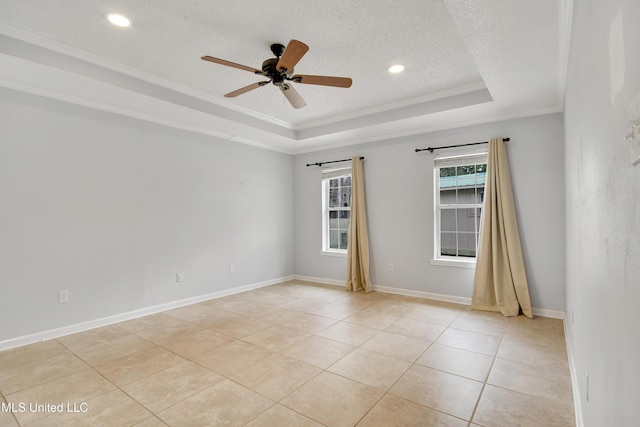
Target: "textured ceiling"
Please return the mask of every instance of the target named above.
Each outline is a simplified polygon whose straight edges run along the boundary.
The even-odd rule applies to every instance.
[[[1,0],[0,5],[0,59],[1,63],[0,86],[25,91],[289,152],[309,150],[491,120],[561,110],[566,51],[562,52],[566,3],[556,0],[481,0],[473,1],[449,0],[269,1],[243,0],[227,1],[167,0],[127,1],[105,0]],[[223,94],[263,79],[248,72],[200,60],[206,54],[260,69],[262,61],[272,56],[268,46],[273,43],[285,44],[294,37],[311,47],[296,67],[295,73],[352,77],[353,87],[346,89],[298,84],[294,85],[308,106],[294,110],[276,87],[269,85],[231,99]],[[103,15],[112,11],[122,12],[133,20],[133,27],[121,30],[108,24]],[[398,62],[406,65],[406,71],[398,75],[389,74],[386,67]]]

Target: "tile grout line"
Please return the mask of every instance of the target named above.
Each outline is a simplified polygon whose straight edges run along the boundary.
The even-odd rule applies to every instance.
[[[320,371],[291,391],[273,404],[270,408],[277,404],[282,406],[288,409],[324,426],[322,422],[308,415],[299,412],[295,409],[280,403],[285,399],[310,382],[315,378],[319,376],[324,373],[327,373],[339,376],[348,380],[353,381],[365,386],[370,387],[364,384],[360,383],[356,381],[342,376],[329,371],[327,369],[332,366],[340,360],[344,359],[347,356],[360,347],[363,343],[358,346],[354,346],[329,338],[318,335],[321,332],[329,328],[337,323],[344,321],[348,318],[363,310],[364,308],[341,320],[331,319],[336,321],[330,325],[329,325],[314,333],[310,333],[310,337],[313,336],[325,339],[341,344],[345,344],[354,347],[353,349],[336,361],[325,368],[320,368],[316,366],[300,360],[293,358],[291,358],[300,362],[320,369]],[[283,354],[281,352],[297,344],[297,342],[286,347],[275,353],[280,355],[284,357],[290,357]],[[303,311],[302,313],[316,315],[316,316],[325,317],[316,314]],[[269,409],[267,409],[252,419],[255,419],[263,413]],[[381,399],[384,395],[384,393],[372,407]],[[256,393],[262,394],[260,393],[256,391]],[[296,329],[290,328],[294,330]]]
[[[443,330],[427,347],[415,360],[411,365],[389,388],[380,399],[388,394],[404,399],[429,409],[463,421],[467,421],[469,426],[473,417],[473,413],[469,420],[464,420],[464,419],[454,415],[422,404],[391,393],[390,391],[406,373],[409,370],[414,366],[423,367],[456,376],[462,378],[469,379],[469,378],[434,368],[418,364],[417,362],[436,342],[439,337],[461,316],[463,311],[460,311],[456,316]],[[367,413],[374,408],[372,407]]]
[[[135,352],[95,366],[95,367],[87,364],[94,372],[114,387],[114,389],[95,396],[88,400],[91,400],[111,392],[118,390],[130,398],[139,405],[150,413],[150,417],[145,418],[145,420],[151,418],[158,418],[163,424],[167,425],[158,415],[155,411],[145,405],[118,385],[111,381],[95,368],[99,366],[116,361],[135,354],[149,349],[142,349]],[[199,364],[176,353],[160,344],[155,343],[133,332],[126,330],[128,333],[148,342],[154,346],[160,348],[185,360],[185,362],[189,362],[215,373],[226,379],[229,379]],[[135,381],[133,382],[143,380],[178,365],[173,366],[167,367]],[[176,405],[202,391],[200,390],[196,392],[168,407],[163,409],[164,410]],[[59,343],[63,346],[70,352],[80,359],[85,363],[87,363],[62,343]],[[214,384],[209,384],[205,389],[212,386]]]
[[[119,386],[106,377],[99,371],[96,368],[101,365],[96,365],[96,367],[89,365],[92,370],[115,388],[113,389],[97,395],[87,400],[92,400],[105,395],[114,391],[120,391],[131,399],[136,403],[149,412],[151,416],[144,419],[136,422],[137,423],[141,422],[147,419],[155,417],[159,419],[155,413],[155,412],[148,408],[124,390]],[[130,333],[156,346],[158,345],[134,333]],[[113,361],[118,360],[132,355],[126,355],[119,358],[113,360]],[[131,354],[134,354],[138,353],[145,350],[140,350],[138,351]],[[66,347],[63,343],[59,343],[62,345]],[[79,358],[81,356],[75,355]],[[104,363],[110,363],[111,361]],[[165,424],[164,421],[160,420]],[[69,348],[68,350],[72,352]]]
[[[309,382],[314,378],[315,378],[323,373],[327,373],[339,376],[350,381],[352,381],[367,387],[375,388],[368,385],[336,373],[327,370],[332,366],[333,366],[341,360],[342,360],[350,354],[359,349],[363,348],[362,346],[366,343],[385,330],[378,330],[375,335],[367,339],[363,342],[357,346],[355,346],[353,350],[343,356],[339,359],[335,361],[313,377],[306,381],[306,382],[290,392],[279,401],[280,402],[288,396],[292,394],[299,389]],[[358,419],[354,425],[357,425],[387,394],[388,389],[387,391],[380,390],[382,391],[381,396],[377,399],[365,413]],[[333,323],[335,324],[339,322],[345,321],[348,323],[352,323],[346,320],[356,315],[367,308],[364,308],[360,310],[345,318]],[[327,329],[333,325],[330,325],[317,332],[313,336],[320,336],[316,334]],[[412,366],[411,364],[403,373],[401,376]],[[320,421],[314,419],[314,421],[318,422],[322,424]],[[380,353],[374,352],[377,354],[382,354]],[[392,384],[389,389],[394,385]],[[386,355],[382,356],[390,357]],[[398,380],[393,383],[395,384]],[[334,340],[336,342],[340,342],[335,340]],[[295,409],[294,411],[298,413]]]
[[[286,395],[281,399],[277,401],[273,401],[270,397],[266,396],[265,395],[254,390],[252,390],[239,383],[235,380],[221,373],[211,369],[191,359],[187,359],[187,358],[159,344],[152,343],[155,345],[159,346],[168,351],[200,367],[216,374],[224,379],[221,381],[227,380],[254,393],[260,394],[262,396],[273,402],[274,403],[257,415],[247,422],[249,422],[262,414],[277,404],[283,399],[305,384],[310,381],[324,371],[324,370],[318,373],[295,389]],[[234,339],[233,342],[237,341],[241,341],[251,345],[255,345],[261,348],[261,346],[246,341],[245,342],[243,338],[239,338],[229,335],[224,334],[224,332],[216,331],[218,330],[212,329],[216,326],[208,328],[204,328],[203,330],[210,330],[212,331],[228,337]],[[162,409],[160,412],[167,410],[181,403],[190,398],[196,394],[197,394],[203,391],[201,390],[198,391],[171,405],[166,408]],[[151,411],[151,409],[146,407],[142,403],[137,401],[133,396],[131,396],[127,393],[131,398],[150,411],[155,417],[159,419],[163,422],[156,412]],[[251,319],[251,317],[246,314],[242,313],[237,313],[229,311],[231,313],[239,315]],[[213,386],[216,384],[210,384],[205,389]],[[251,365],[251,367],[261,362],[259,361]],[[221,308],[215,308],[219,310],[228,311]],[[274,354],[280,354],[280,352],[273,351]],[[299,414],[305,417],[311,419],[307,416],[303,414]],[[285,348],[285,349],[292,346],[296,344],[295,343]],[[200,325],[193,323],[197,326],[201,326]],[[285,350],[283,348],[279,351]],[[126,393],[123,389],[122,392]],[[254,335],[250,334],[246,336]],[[163,369],[165,370],[171,367]],[[260,319],[254,319],[257,320],[262,320]],[[255,333],[260,332],[259,330]],[[298,311],[297,309],[293,311]],[[288,328],[294,330],[296,329]],[[305,361],[301,363],[306,363]],[[162,370],[158,372],[162,372]],[[286,407],[289,409],[293,409]],[[309,335],[312,336],[313,334]]]
[[[502,337],[501,336],[500,344],[496,350],[490,367],[482,384],[482,387],[475,404],[471,416],[469,420],[469,426],[472,423],[476,415],[478,407],[482,398],[483,394],[497,358],[497,355],[503,343],[504,337],[506,333],[507,327]]]
[[[41,383],[36,384],[25,387],[4,395],[5,399],[9,395],[11,395],[25,391],[38,386],[48,384],[55,381],[74,375],[85,370],[93,368],[81,358],[61,343],[58,343],[63,346],[67,352],[76,358],[82,363],[87,366],[86,368],[50,379]],[[22,368],[26,365],[37,362],[42,362],[47,359],[58,357],[66,353],[60,353],[53,356],[33,361],[7,369]]]
[[[408,367],[386,390],[379,390],[383,392],[381,396],[376,401],[358,420],[354,425],[354,426],[361,422],[385,396],[389,395],[398,397],[402,399],[405,398],[390,393],[390,391],[410,369],[417,364],[414,360]],[[430,344],[425,349],[415,360],[417,360],[433,345],[440,335],[441,335],[450,327],[446,325],[442,332],[437,335],[434,340],[430,340]],[[367,387],[376,388],[351,378],[346,377],[340,374],[325,370],[327,372],[357,383]],[[409,400],[408,401],[429,409],[445,414],[445,415],[460,419],[451,414],[426,406],[420,403]],[[388,332],[386,329],[379,330],[377,334],[366,340],[358,346],[351,352],[349,354],[356,350],[361,348],[366,343],[382,332]],[[327,367],[327,369],[336,364],[341,360],[348,356],[348,354],[335,362],[331,365]],[[364,350],[370,351],[383,356],[392,357],[372,350],[365,349]],[[397,334],[411,338],[415,338],[414,336],[402,334],[398,332]],[[402,317],[388,326],[390,327],[398,321],[405,317]],[[460,316],[461,312],[456,316],[456,320]],[[454,319],[449,324],[453,323]],[[429,323],[428,321],[423,323]]]

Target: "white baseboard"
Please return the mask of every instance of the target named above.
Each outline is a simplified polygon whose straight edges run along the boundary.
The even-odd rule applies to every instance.
[[[332,279],[320,278],[308,276],[298,275],[294,275],[294,280],[306,281],[316,283],[327,284],[337,286],[346,286],[346,281],[342,280],[336,280]]]
[[[138,318],[180,307],[218,298],[264,287],[283,282],[293,280],[295,276],[294,275],[269,280],[211,293],[170,302],[115,315],[79,323],[45,331],[0,341],[0,351],[35,343],[68,335],[129,320]]]
[[[374,285],[374,291],[402,295],[434,300],[465,305],[471,305],[471,298],[461,297],[434,293],[421,291],[411,290],[399,288]]]
[[[432,293],[405,289],[400,288],[380,286],[374,284],[373,287],[374,291],[415,297],[455,303],[467,305],[470,305],[471,299],[469,298],[459,297]],[[333,285],[342,287],[346,286],[346,280],[338,280],[321,278],[309,276],[295,275],[294,280],[306,281],[309,282]]]
[[[565,312],[561,311],[546,309],[532,307],[532,313],[536,316],[546,317],[551,318],[564,320],[565,318]]]
[[[471,305],[471,298],[420,291],[377,285],[373,284],[374,291],[415,297],[466,305]],[[294,279],[303,281],[341,286],[346,286],[346,281],[299,275],[294,275]],[[533,315],[538,316],[559,319],[564,319],[566,314],[562,311],[539,308],[532,308]]]
[[[564,323],[564,331],[570,374],[572,386],[572,390],[576,423],[576,427],[583,427],[584,424],[582,412],[580,390],[579,388],[577,371],[574,358],[574,353],[570,338],[570,334],[566,320]]]
[[[299,275],[291,275],[264,281],[175,301],[115,315],[79,323],[23,336],[8,339],[0,342],[0,351],[35,343],[121,322],[138,318],[180,307],[268,286],[275,284],[293,280],[297,280],[345,287],[346,281]],[[373,285],[375,291],[416,297],[421,298],[466,305],[471,305],[471,298],[440,294],[385,286]],[[560,319],[564,319],[564,312],[552,310],[533,308],[534,315]]]

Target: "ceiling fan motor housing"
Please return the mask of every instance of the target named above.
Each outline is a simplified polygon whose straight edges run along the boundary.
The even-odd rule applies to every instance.
[[[262,71],[271,79],[273,84],[280,87],[286,78],[286,76],[292,74],[293,70],[282,71],[278,71],[276,67],[280,58],[271,58],[264,61],[262,65]]]

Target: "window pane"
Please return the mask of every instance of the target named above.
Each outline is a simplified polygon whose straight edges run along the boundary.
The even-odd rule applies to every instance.
[[[457,235],[458,241],[458,256],[469,257],[476,257],[476,233],[460,233]]]
[[[348,232],[346,231],[342,231],[341,229],[340,234],[340,249],[346,250],[348,245]]]
[[[457,204],[475,204],[476,202],[475,188],[472,185],[474,184],[470,184],[462,188],[459,187],[457,193]]]
[[[351,176],[340,177],[340,185],[343,186],[351,186]]]
[[[475,175],[475,165],[469,165],[465,166],[458,166],[456,172],[459,177],[461,176],[468,175]]]
[[[477,208],[476,220],[477,222],[477,230],[479,233],[480,229],[481,221],[482,208]]]
[[[441,168],[440,171],[440,177],[446,177],[455,176],[455,167],[447,167],[445,168]]]
[[[329,221],[328,225],[330,230],[336,229],[340,228],[339,227],[338,211],[329,211]]]
[[[462,232],[475,232],[476,228],[475,208],[465,208],[463,209],[457,209],[457,231]]]
[[[449,189],[455,191],[456,185],[456,181],[455,168],[441,168],[440,171],[439,186],[440,190]]]
[[[339,205],[339,189],[337,188],[330,188],[329,193],[329,207],[338,207]]]
[[[484,200],[484,190],[486,179],[486,164],[482,164],[480,165],[476,165],[476,172],[477,170],[476,180],[477,192],[476,190],[477,198],[476,203],[482,204]]]
[[[452,204],[456,203],[456,192],[455,188],[451,188],[449,189],[445,189],[440,191],[440,203],[443,204]],[[442,181],[441,184],[442,186]]]
[[[340,206],[345,207],[350,207],[351,197],[351,187],[341,187],[340,192]]]
[[[341,230],[348,230],[350,221],[350,211],[340,211],[340,215],[339,226]]]
[[[441,235],[440,245],[441,247],[441,255],[452,256],[457,256],[456,243],[456,234],[448,232],[442,232]]]
[[[441,231],[445,232],[457,232],[456,223],[456,209],[441,209]]]
[[[330,246],[328,246],[332,249],[340,249],[339,245],[340,239],[340,231],[338,230],[331,230],[329,231],[330,235]]]
[[[339,182],[338,178],[332,178],[334,179],[330,179],[329,183],[329,187],[334,188],[334,187],[338,187],[339,183]]]

